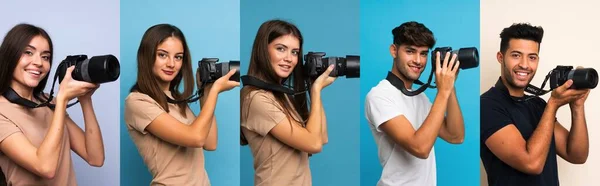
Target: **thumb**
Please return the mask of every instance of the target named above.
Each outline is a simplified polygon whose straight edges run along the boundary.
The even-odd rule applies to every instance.
[[[329,66],[323,74],[324,75],[329,76],[333,69],[334,69],[334,65],[333,64]]]
[[[66,70],[66,74],[69,74],[69,76],[72,72],[74,70],[75,66],[70,66],[72,67],[68,67]]]
[[[232,76],[237,72],[237,69],[232,69],[224,76],[228,79]]]
[[[558,88],[559,89],[562,91],[567,90],[573,83],[573,81],[569,79],[569,80],[566,81],[563,85]]]

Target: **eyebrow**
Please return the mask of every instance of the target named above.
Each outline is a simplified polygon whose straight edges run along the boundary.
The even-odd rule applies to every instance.
[[[157,51],[162,52],[169,54],[169,52],[163,49],[157,49]],[[185,53],[183,52],[178,52],[180,53],[176,53],[176,55],[183,54]]]
[[[27,45],[26,48],[28,47],[29,48],[34,49],[32,50],[37,50],[36,47],[35,47],[31,45]],[[46,51],[42,51],[41,54],[51,54],[51,52],[47,50]]]
[[[406,49],[408,50],[412,50],[417,51],[419,50],[411,46],[407,46]],[[428,50],[424,50],[424,51],[419,52],[421,53],[427,53],[430,51]]]
[[[287,49],[288,48],[289,48],[287,45],[280,43],[275,44],[283,47]],[[291,50],[299,50],[299,48],[294,48]]]
[[[520,51],[514,50],[516,51],[511,51],[511,53],[517,53],[523,55],[524,53]],[[538,56],[538,54],[536,53],[530,53],[526,55],[533,55]]]

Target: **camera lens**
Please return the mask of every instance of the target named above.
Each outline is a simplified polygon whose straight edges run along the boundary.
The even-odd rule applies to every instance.
[[[345,72],[346,78],[359,78],[360,76],[360,56],[351,55],[347,55],[346,58]]]
[[[101,83],[111,82],[117,80],[120,74],[120,66],[118,61],[116,57],[112,55],[106,55],[102,56],[95,56],[87,60],[82,63],[80,69],[82,79],[85,81],[98,84]]]
[[[477,67],[479,64],[479,57],[477,48],[473,47],[468,47],[470,48],[460,48],[457,53],[457,57],[459,62],[460,60],[460,64],[459,68],[462,69],[467,69]]]
[[[582,68],[584,69],[579,69],[571,70],[568,75],[568,79],[572,79],[573,81],[573,87],[576,89],[592,89],[596,87],[598,83],[598,74],[596,70],[592,68]]]
[[[229,61],[231,62],[226,62],[216,65],[221,65],[221,68],[217,67],[217,69],[221,69],[221,72],[217,72],[218,76],[217,78],[219,78],[225,75],[230,71],[234,69],[238,69],[237,70],[234,75],[231,76],[229,80],[233,81],[240,82],[240,74],[239,70],[240,68],[240,62],[238,61]]]

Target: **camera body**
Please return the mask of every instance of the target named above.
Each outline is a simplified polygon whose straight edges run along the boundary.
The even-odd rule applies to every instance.
[[[217,63],[219,60],[219,58],[202,58],[198,63],[198,69],[200,73],[200,81],[204,83],[213,83],[219,78],[227,74],[231,69],[237,69],[236,73],[228,80],[239,82],[240,80],[240,71],[239,73],[240,65],[240,61],[233,61]]]
[[[552,90],[564,84],[567,80],[572,79],[573,83],[569,89],[592,89],[596,87],[598,83],[598,74],[596,70],[592,68],[573,69],[573,66],[558,66],[550,72],[550,86]]]
[[[460,63],[459,68],[462,69],[476,68],[479,64],[479,56],[478,51],[476,47],[472,47],[462,48],[453,51],[451,47],[438,47],[433,50],[431,54],[432,67],[435,71],[436,65],[435,66],[436,58],[436,52],[440,52],[440,63],[443,63],[443,61],[447,52],[451,52],[451,54],[457,54],[457,60],[461,62]],[[451,55],[449,59],[450,60],[451,59]]]
[[[112,55],[94,56],[88,59],[87,55],[70,55],[65,58],[59,65],[56,72],[59,77],[59,82],[62,82],[66,73],[68,67],[75,66],[74,70],[72,71],[71,75],[74,80],[81,81],[98,84],[109,82],[117,80],[120,75],[120,65],[118,59]]]
[[[360,56],[356,55],[348,55],[344,58],[345,57],[323,57],[327,54],[324,52],[308,52],[304,57],[305,62],[305,66],[308,77],[316,78],[317,77],[327,70],[328,66],[333,64],[335,67],[332,71],[329,76],[332,77],[346,76],[346,78],[360,78]]]

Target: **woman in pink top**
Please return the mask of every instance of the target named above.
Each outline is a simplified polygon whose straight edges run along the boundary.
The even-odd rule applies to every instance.
[[[60,85],[58,93],[53,101],[55,105],[53,110],[46,106],[31,108],[14,103],[3,95],[9,91],[13,91],[22,99],[38,104],[47,102],[42,92],[47,82],[53,56],[53,49],[52,42],[48,34],[41,28],[27,24],[19,24],[11,29],[4,38],[0,50],[0,92],[3,96],[0,96],[0,164],[8,185],[77,185],[71,158],[71,149],[91,165],[99,167],[103,165],[105,156],[103,142],[99,126],[93,109],[91,96],[98,85],[74,80],[70,77],[74,67],[69,67]],[[76,97],[80,102],[85,122],[85,132],[67,115],[66,108],[68,101]]]
[[[167,24],[159,24],[149,28],[142,37],[137,56],[137,81],[125,101],[125,111],[124,115],[128,131],[139,152],[153,177],[151,185],[211,185],[204,167],[204,159],[203,150],[215,150],[217,146],[217,125],[214,113],[218,94],[238,86],[238,82],[228,80],[236,72],[233,70],[206,87],[200,102],[201,111],[197,117],[192,113],[186,101],[178,102],[192,95],[194,84],[192,69],[191,56],[183,33],[177,27]],[[181,93],[180,85],[184,85]]]
[[[312,81],[305,76],[304,66],[302,62],[302,50],[303,38],[297,27],[291,23],[279,20],[271,20],[262,24],[258,31],[253,45],[249,67],[248,75],[270,84],[279,85],[288,85],[296,92],[308,91],[310,95],[310,103],[308,101],[306,93],[291,95],[274,91],[265,90],[250,85],[244,86],[241,92],[241,122],[242,144],[249,144],[253,155],[255,172],[254,181],[255,185],[312,185],[308,159],[309,155],[321,152],[322,146],[328,142],[325,113],[321,100],[321,90],[332,83],[336,79],[328,76],[334,66],[329,67],[321,76]]]

